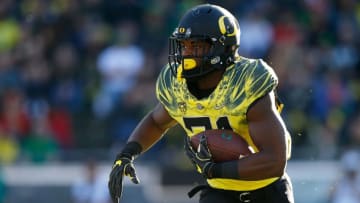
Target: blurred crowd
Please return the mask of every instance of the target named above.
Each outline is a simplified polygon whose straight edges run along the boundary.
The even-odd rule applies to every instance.
[[[59,159],[68,151],[101,149],[109,150],[123,144],[131,131],[147,111],[156,104],[155,85],[157,74],[167,61],[168,47],[168,37],[176,26],[181,15],[192,6],[205,2],[218,4],[233,12],[240,22],[241,32],[240,54],[246,57],[263,58],[274,68],[280,79],[278,92],[286,107],[282,113],[293,137],[293,159],[336,159],[343,150],[360,146],[360,22],[360,2],[356,0],[315,0],[293,1],[281,0],[225,1],[177,0],[120,0],[0,0],[0,164],[9,164],[22,161],[38,163]],[[171,149],[180,137],[168,136],[156,148],[160,150]],[[177,134],[179,128],[168,132]]]

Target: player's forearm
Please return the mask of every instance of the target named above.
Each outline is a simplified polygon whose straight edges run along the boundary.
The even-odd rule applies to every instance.
[[[266,154],[262,152],[260,152],[247,157],[245,157],[240,160],[220,163],[215,164],[213,168],[213,173],[214,177],[225,178],[229,178],[245,180],[260,180],[275,177],[279,177],[283,174],[286,163],[286,159],[280,158],[274,158],[274,156]]]
[[[246,180],[264,179],[266,178],[279,177],[283,175],[286,164],[286,157],[284,152],[284,155],[277,155],[264,152],[260,152],[252,155],[247,158],[248,159],[239,160],[238,163],[238,170],[240,177]]]
[[[155,121],[153,117],[153,112],[151,112],[143,118],[144,119],[140,122],[131,135],[128,140],[128,142],[136,142],[140,144],[142,148],[142,152],[146,151],[147,150],[154,144],[159,140],[166,130],[166,129],[159,127]]]

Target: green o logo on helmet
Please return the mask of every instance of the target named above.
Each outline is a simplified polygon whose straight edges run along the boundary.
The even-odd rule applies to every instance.
[[[221,33],[224,35],[226,34],[226,36],[237,36],[237,31],[239,30],[235,29],[235,22],[234,24],[233,20],[226,16],[221,16],[218,21],[219,28]]]

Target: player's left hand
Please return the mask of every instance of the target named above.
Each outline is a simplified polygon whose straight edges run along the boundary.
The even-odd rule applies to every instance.
[[[123,187],[123,177],[126,176],[130,177],[131,181],[136,184],[140,182],[136,175],[135,170],[133,163],[133,156],[132,156],[125,154],[120,154],[116,159],[112,168],[109,179],[108,186],[112,200],[115,203],[119,203],[122,195]]]
[[[199,145],[196,152],[190,144],[190,139],[187,137],[185,141],[185,148],[186,154],[195,166],[196,167],[198,172],[202,174],[205,178],[212,178],[211,170],[214,164],[215,164],[212,159],[212,156],[207,144],[207,140],[205,135],[202,135],[200,139]]]

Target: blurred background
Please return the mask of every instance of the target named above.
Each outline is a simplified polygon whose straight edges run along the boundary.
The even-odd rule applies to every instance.
[[[359,155],[360,137],[360,2],[356,0],[306,0],[296,1],[284,0],[222,1],[174,0],[0,0],[0,203],[39,202],[68,203],[109,203],[107,188],[107,179],[114,157],[138,122],[156,104],[155,83],[158,73],[167,62],[168,46],[168,37],[185,11],[195,5],[208,2],[223,6],[233,13],[240,22],[241,32],[240,54],[245,57],[262,58],[272,66],[279,77],[279,94],[286,107],[282,113],[293,140],[292,158],[288,165],[288,171],[293,180],[296,203],[360,203]],[[124,202],[151,203],[167,202],[174,203],[196,202],[196,198],[189,201],[186,194],[191,187],[201,181],[182,151],[182,129],[177,126],[168,131],[167,135],[147,153],[136,161],[137,170],[142,183],[137,187],[125,181]]]

